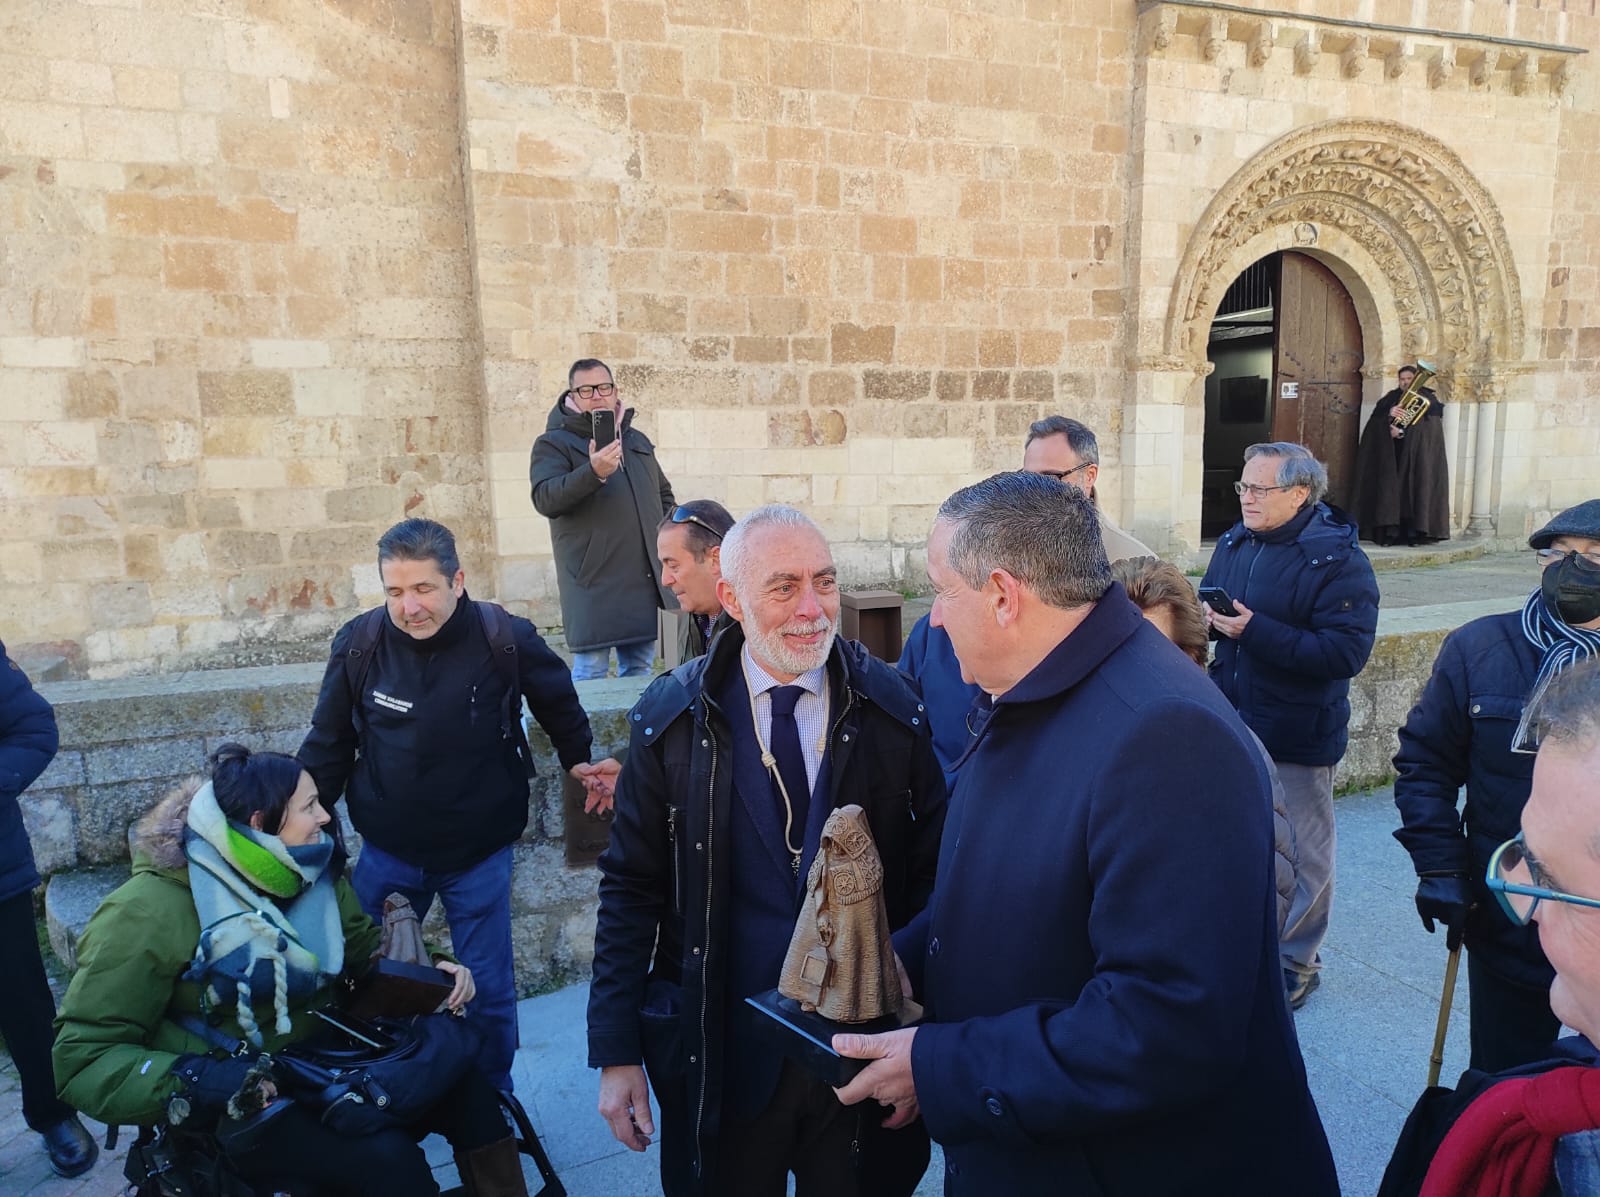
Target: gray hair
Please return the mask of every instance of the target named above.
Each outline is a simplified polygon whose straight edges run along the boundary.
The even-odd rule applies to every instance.
[[[1309,494],[1302,507],[1310,507],[1320,501],[1328,491],[1328,478],[1326,469],[1303,444],[1289,442],[1271,442],[1250,445],[1244,452],[1245,463],[1262,456],[1279,459],[1275,483],[1281,487],[1303,486],[1308,488]]]
[[[378,540],[378,560],[380,568],[388,560],[434,561],[445,578],[452,578],[461,569],[454,536],[447,527],[434,521],[421,518],[403,520],[386,531]]]
[[[1557,673],[1535,700],[1528,717],[1529,725],[1537,729],[1540,748],[1557,743],[1581,751],[1600,746],[1600,658],[1588,658]]]
[[[1029,428],[1025,448],[1036,440],[1055,435],[1064,436],[1073,452],[1082,464],[1099,464],[1099,455],[1097,439],[1093,431],[1079,421],[1060,415],[1051,415],[1032,423]]]
[[[781,504],[768,504],[751,511],[735,523],[722,542],[720,557],[720,568],[723,577],[730,582],[737,594],[743,594],[748,580],[745,576],[750,566],[748,540],[753,533],[763,528],[808,529],[814,532],[826,542],[826,538],[814,520],[794,507]]]
[[[1085,493],[1047,477],[1022,471],[1001,473],[955,492],[942,504],[937,517],[954,525],[948,552],[950,568],[971,588],[981,589],[994,569],[1005,569],[1052,607],[1070,610],[1098,600],[1113,582],[1094,503]]]

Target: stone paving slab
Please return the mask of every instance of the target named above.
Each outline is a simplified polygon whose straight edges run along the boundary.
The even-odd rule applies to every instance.
[[[1328,1131],[1346,1197],[1372,1197],[1409,1107],[1424,1086],[1445,961],[1442,936],[1425,933],[1412,906],[1414,881],[1408,858],[1390,834],[1398,820],[1387,788],[1340,799],[1337,804],[1339,876],[1321,986],[1295,1019],[1312,1087]],[[572,1197],[645,1197],[658,1191],[656,1149],[636,1155],[614,1143],[596,1111],[598,1076],[584,1066],[584,1013],[588,987],[576,985],[519,1004],[522,1044],[514,1069],[516,1085]],[[0,1193],[44,1197],[108,1197],[121,1191],[121,1151],[103,1161],[86,1177],[68,1183],[51,1177],[37,1138],[22,1126],[16,1076],[7,1061],[0,1065]],[[1464,969],[1452,1008],[1444,1074],[1447,1083],[1465,1067],[1467,1052],[1467,997]],[[441,1184],[455,1182],[448,1153],[441,1140],[427,1144]],[[934,1161],[918,1197],[940,1192],[941,1168],[937,1147]]]

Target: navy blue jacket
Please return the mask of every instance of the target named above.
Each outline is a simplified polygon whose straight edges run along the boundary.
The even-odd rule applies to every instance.
[[[1539,944],[1537,926],[1519,927],[1506,918],[1484,883],[1485,869],[1495,848],[1518,833],[1521,813],[1531,790],[1534,755],[1511,752],[1511,744],[1526,698],[1535,683],[1542,656],[1521,631],[1520,613],[1506,613],[1471,621],[1445,638],[1429,680],[1399,733],[1394,796],[1404,825],[1394,833],[1411,855],[1417,872],[1463,871],[1473,883],[1476,905],[1467,919],[1466,944],[1480,964],[1521,984],[1547,989],[1554,974]],[[1466,786],[1465,812],[1457,813],[1459,789]]]
[[[4,667],[0,669],[0,902],[36,887],[40,881],[19,805],[20,794],[43,773],[58,750],[58,733],[54,714],[48,702],[34,691],[24,671],[5,654],[4,644],[0,644]]]
[[[725,1099],[724,1081],[744,1089],[757,1078],[740,1075],[748,1061],[728,1059],[746,1045],[730,1022],[751,983],[746,968],[736,968],[733,937],[750,922],[735,911],[733,855],[740,850],[733,807],[743,798],[750,818],[776,826],[776,817],[736,792],[735,716],[719,703],[745,640],[737,623],[717,635],[706,654],[653,681],[630,713],[631,741],[619,780],[611,838],[602,858],[593,976],[588,1006],[588,1062],[591,1067],[644,1063],[661,1105],[682,1108],[689,1124],[668,1132],[688,1142],[663,1142],[665,1175],[670,1157],[702,1170],[685,1188],[717,1191],[710,1171]],[[947,798],[920,699],[902,676],[854,642],[838,641],[829,659],[830,733],[799,876],[805,878],[826,812],[853,802],[864,809],[883,864],[885,901],[890,928],[902,928],[924,905],[932,891]],[[772,955],[772,973],[753,992],[775,987],[804,887],[796,882],[789,917],[778,944]],[[772,866],[792,881],[788,862],[773,859]]]
[[[1331,1155],[1310,1093],[1284,992],[1278,955],[1268,774],[1261,756],[1220,694],[1114,585],[1083,622],[1031,673],[992,704],[961,767],[928,910],[895,939],[928,1012],[913,1041],[912,1065],[922,1116],[946,1152],[946,1197],[1098,1194],[1106,1196],[1331,1197],[1338,1191]]]
[[[931,616],[925,614],[914,626],[904,646],[898,668],[916,681],[922,695],[933,734],[933,744],[949,788],[953,789],[956,777],[955,764],[964,754],[972,738],[967,723],[974,701],[983,693],[979,687],[962,679],[961,668],[948,635],[942,627],[931,626]]]
[[[1348,740],[1349,681],[1363,669],[1374,644],[1379,596],[1371,565],[1359,545],[1356,525],[1340,510],[1319,502],[1277,529],[1257,534],[1237,523],[1219,539],[1201,585],[1220,587],[1254,614],[1239,639],[1219,638],[1210,670],[1212,678],[1279,763],[1332,766],[1343,757]]]

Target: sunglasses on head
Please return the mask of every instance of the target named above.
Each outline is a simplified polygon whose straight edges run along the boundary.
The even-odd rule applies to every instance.
[[[724,534],[716,530],[703,519],[689,511],[685,506],[675,506],[670,515],[670,521],[675,524],[693,524],[703,529],[720,543],[723,539]]]

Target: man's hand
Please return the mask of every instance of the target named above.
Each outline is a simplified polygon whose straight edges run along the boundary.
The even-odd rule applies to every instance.
[[[1389,432],[1392,439],[1402,439],[1404,435],[1403,429],[1391,423],[1389,427]]]
[[[445,1000],[445,1008],[453,1012],[461,1010],[475,997],[476,989],[472,973],[466,966],[447,960],[436,961],[435,967],[451,976],[455,982],[451,993]]]
[[[911,1047],[918,1028],[912,1027],[875,1035],[837,1034],[832,1037],[832,1047],[842,1056],[874,1061],[847,1085],[834,1091],[841,1104],[852,1105],[871,1097],[881,1105],[894,1107],[894,1114],[882,1123],[885,1128],[896,1129],[908,1125],[920,1115],[911,1062]]]
[[[610,811],[614,804],[615,784],[620,773],[621,763],[609,757],[597,763],[576,765],[569,772],[572,777],[584,784],[587,792],[584,809],[587,814],[604,814]]]
[[[1216,612],[1207,604],[1203,604],[1207,626],[1213,627],[1221,634],[1231,639],[1238,639],[1245,629],[1254,613],[1241,601],[1235,598],[1232,603],[1239,614],[1232,616],[1226,616]]]
[[[655,1133],[649,1099],[648,1085],[643,1067],[639,1065],[622,1065],[602,1068],[598,1109],[618,1142],[636,1152],[643,1152],[651,1143],[650,1136]]]
[[[603,449],[597,449],[595,442],[591,439],[588,446],[590,464],[598,477],[603,481],[607,479],[621,467],[623,449],[620,435]]]
[[[1425,929],[1430,933],[1434,933],[1436,920],[1454,931],[1462,928],[1473,901],[1472,886],[1467,876],[1461,873],[1437,873],[1420,875],[1415,901]]]

